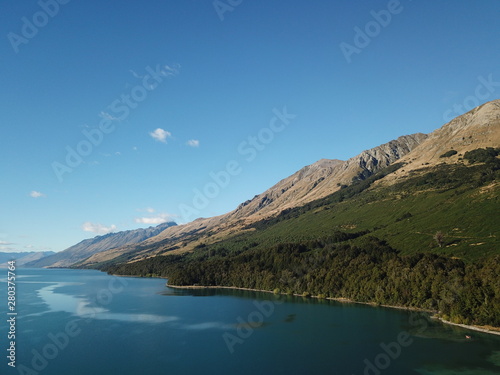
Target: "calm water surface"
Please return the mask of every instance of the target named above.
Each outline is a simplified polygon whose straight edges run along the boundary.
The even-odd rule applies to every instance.
[[[468,331],[428,320],[425,315],[397,310],[295,297],[277,297],[271,294],[228,290],[182,291],[167,288],[163,279],[117,278],[97,271],[17,269],[16,369],[9,367],[6,355],[1,356],[1,374],[57,375],[162,374],[337,374],[350,375],[409,374],[436,374],[481,375],[500,374],[500,337]],[[0,269],[1,293],[0,312],[3,321],[0,333],[0,346],[4,355],[9,347],[7,336],[7,315],[6,270]],[[472,334],[472,340],[464,337]]]

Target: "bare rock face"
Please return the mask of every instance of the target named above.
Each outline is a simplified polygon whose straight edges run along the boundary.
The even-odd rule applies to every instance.
[[[357,156],[348,160],[345,166],[345,170],[354,170],[359,167],[359,174],[353,178],[364,179],[393,163],[397,161],[412,151],[416,147],[429,137],[422,133],[415,133],[417,134],[402,136],[395,140],[369,150],[363,152]]]

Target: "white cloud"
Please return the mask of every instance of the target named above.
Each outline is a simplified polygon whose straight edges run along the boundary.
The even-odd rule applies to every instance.
[[[96,223],[86,222],[82,224],[82,230],[87,231],[85,232],[90,232],[102,235],[102,234],[106,234],[112,232],[113,232],[118,228],[114,225],[110,225],[112,226],[107,227],[99,223]]]
[[[36,198],[45,197],[46,195],[40,192],[36,191],[32,191],[30,194],[31,197]]]
[[[160,213],[159,215],[147,217],[135,218],[135,223],[150,224],[155,225],[159,224],[164,223],[171,220],[175,216],[170,214],[164,213]]]
[[[197,140],[191,139],[193,140],[189,140],[187,143],[187,145],[191,146],[192,147],[199,147],[199,140]]]
[[[159,128],[158,128],[152,132],[149,133],[150,136],[155,139],[161,142],[166,143],[167,138],[170,137],[171,137],[171,133],[163,129]]]
[[[4,241],[0,241],[0,245],[12,245],[15,244],[10,242]]]

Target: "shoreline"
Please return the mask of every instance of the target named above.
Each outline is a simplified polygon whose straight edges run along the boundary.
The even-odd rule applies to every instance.
[[[432,318],[438,320],[442,323],[460,327],[466,329],[489,334],[500,335],[500,328],[492,327],[489,329],[482,326],[468,325],[458,323],[454,323],[446,320],[442,318],[436,316],[432,316]]]
[[[299,294],[289,294],[280,292],[276,294],[274,291],[258,289],[246,288],[242,287],[216,286],[201,286],[193,285],[185,286],[169,285],[167,282],[166,286],[175,289],[228,289],[248,291],[269,293],[276,295],[287,295],[300,297],[307,298],[312,298],[328,300],[344,303],[348,303],[361,304],[367,305],[375,307],[380,307],[412,311],[417,311],[429,313],[435,313],[435,311],[418,308],[414,307],[410,307],[391,305],[387,305],[377,304],[373,302],[363,302],[357,301],[342,297],[321,297],[312,295],[306,296]]]
[[[362,304],[367,305],[374,307],[380,307],[411,311],[418,311],[427,313],[431,314],[436,313],[436,311],[413,307],[409,307],[392,305],[387,305],[379,304],[372,302],[363,302],[357,301],[342,297],[321,297],[312,295],[306,296],[300,294],[274,293],[274,291],[258,289],[246,288],[240,287],[218,286],[201,286],[193,285],[185,286],[169,285],[167,282],[166,286],[175,289],[228,289],[248,291],[269,293],[276,295],[288,295],[306,298],[312,298],[328,300],[344,303]]]
[[[430,318],[440,321],[441,323],[456,326],[470,330],[489,334],[500,335],[500,328],[494,327],[489,328],[481,326],[468,325],[451,322],[437,316],[437,311],[410,307],[378,304],[371,302],[362,302],[351,300],[347,298],[338,297],[336,298],[329,297],[321,298],[317,296],[309,296],[305,297],[300,294],[293,294],[293,296],[308,298],[324,299],[344,303],[362,304],[374,307],[381,307],[401,310],[425,312],[430,314]],[[260,292],[268,293],[278,295],[289,295],[285,293],[274,293],[274,291],[239,287],[219,286],[203,286],[193,285],[185,286],[169,285],[167,281],[166,286],[173,289],[227,289]]]

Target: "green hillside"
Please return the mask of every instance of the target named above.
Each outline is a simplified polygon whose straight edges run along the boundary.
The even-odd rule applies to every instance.
[[[413,254],[421,252],[433,252],[437,254],[457,257],[470,261],[498,254],[500,247],[500,224],[496,218],[500,210],[499,187],[496,182],[499,166],[483,164],[469,167],[443,165],[426,171],[401,183],[388,187],[371,187],[348,198],[353,190],[368,185],[371,180],[356,184],[325,199],[300,208],[288,211],[271,220],[255,224],[257,232],[245,236],[256,242],[269,244],[273,242],[310,239],[327,236],[334,230],[350,232],[368,231],[372,235],[385,240],[404,254]],[[441,247],[433,238],[437,232],[442,232],[444,236]]]

